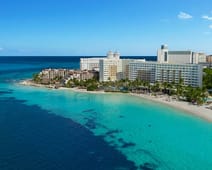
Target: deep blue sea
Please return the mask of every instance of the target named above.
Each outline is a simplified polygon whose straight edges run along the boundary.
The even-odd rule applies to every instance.
[[[95,94],[81,93],[62,89],[58,90],[24,86],[17,83],[21,80],[31,78],[33,73],[39,72],[44,68],[71,68],[78,69],[79,65],[80,57],[0,57],[0,170],[113,170],[165,170],[169,169],[174,170],[211,170],[212,164],[212,125],[211,123],[176,109],[146,100],[125,94]],[[145,58],[148,60],[156,60],[156,57],[131,57],[134,58]]]
[[[31,105],[27,104],[27,100],[21,100],[14,96],[14,92],[13,85],[23,79],[30,78],[32,74],[40,71],[44,68],[71,68],[78,69],[79,65],[80,57],[0,57],[0,170],[31,170],[46,169],[53,170],[110,170],[115,169],[119,170],[126,169],[136,169],[136,168],[133,162],[126,159],[124,155],[106,142],[102,136],[96,136],[87,128],[70,118],[66,118],[57,114],[46,108],[44,109],[37,105]],[[148,57],[148,59],[155,59],[155,57]],[[135,58],[145,58],[143,57],[132,57]],[[23,94],[19,93],[20,97]],[[38,98],[34,100],[40,100]]]

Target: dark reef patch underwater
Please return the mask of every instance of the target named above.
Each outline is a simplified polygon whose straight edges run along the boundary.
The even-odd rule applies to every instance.
[[[127,160],[121,153],[110,146],[100,137],[95,136],[87,129],[79,124],[76,123],[69,119],[57,116],[35,105],[31,106],[28,105],[23,101],[12,98],[6,97],[2,94],[10,93],[1,91],[0,98],[0,170],[18,170],[16,169],[24,170],[77,170],[132,170],[137,169],[133,162]]]

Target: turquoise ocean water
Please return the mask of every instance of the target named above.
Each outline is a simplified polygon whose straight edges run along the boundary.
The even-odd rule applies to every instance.
[[[18,100],[24,100],[26,105],[31,106],[37,105],[42,109],[48,110],[51,114],[70,119],[86,128],[96,136],[101,138],[110,146],[123,155],[128,161],[133,162],[137,169],[144,169],[148,170],[159,169],[164,170],[168,169],[179,170],[201,170],[210,170],[212,167],[212,123],[206,121],[170,107],[166,106],[126,94],[93,94],[74,92],[70,90],[59,90],[22,86],[16,83],[21,79],[28,77],[35,71],[43,67],[48,63],[43,62],[37,63],[17,63],[13,68],[10,62],[2,64],[0,78],[0,89],[12,90],[12,93],[7,93],[2,96],[7,97],[12,97]],[[69,66],[78,68],[77,61]],[[19,72],[10,71],[16,68]],[[64,65],[69,65],[66,60]]]

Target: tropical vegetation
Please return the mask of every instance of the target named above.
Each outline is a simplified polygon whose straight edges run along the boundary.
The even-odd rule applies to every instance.
[[[203,72],[203,86],[208,89],[212,89],[212,69],[210,68],[205,68]]]
[[[171,96],[179,100],[183,100],[196,104],[200,105],[204,103],[207,99],[208,95],[207,89],[212,87],[212,71],[210,70],[205,70],[204,80],[204,84],[203,88],[197,87],[185,86],[183,83],[183,79],[179,79],[179,83],[171,82],[172,83],[164,82],[155,82],[154,84],[149,82],[138,79],[131,81],[128,79],[124,79],[116,81],[99,82],[96,78],[84,80],[80,80],[75,78],[67,81],[63,80],[61,77],[57,77],[50,81],[49,84],[60,84],[60,86],[64,86],[68,88],[79,87],[77,88],[85,89],[88,91],[94,91],[103,90],[107,92],[118,92],[129,93],[127,92],[136,93],[143,93],[147,94],[148,93],[156,96],[157,95],[163,95],[165,94]],[[37,83],[42,83],[42,79],[40,78],[39,74],[34,74],[33,77],[33,81]]]

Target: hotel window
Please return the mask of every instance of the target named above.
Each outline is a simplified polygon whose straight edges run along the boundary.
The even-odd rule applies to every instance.
[[[168,58],[168,53],[166,51],[164,54],[164,61],[166,62]]]

